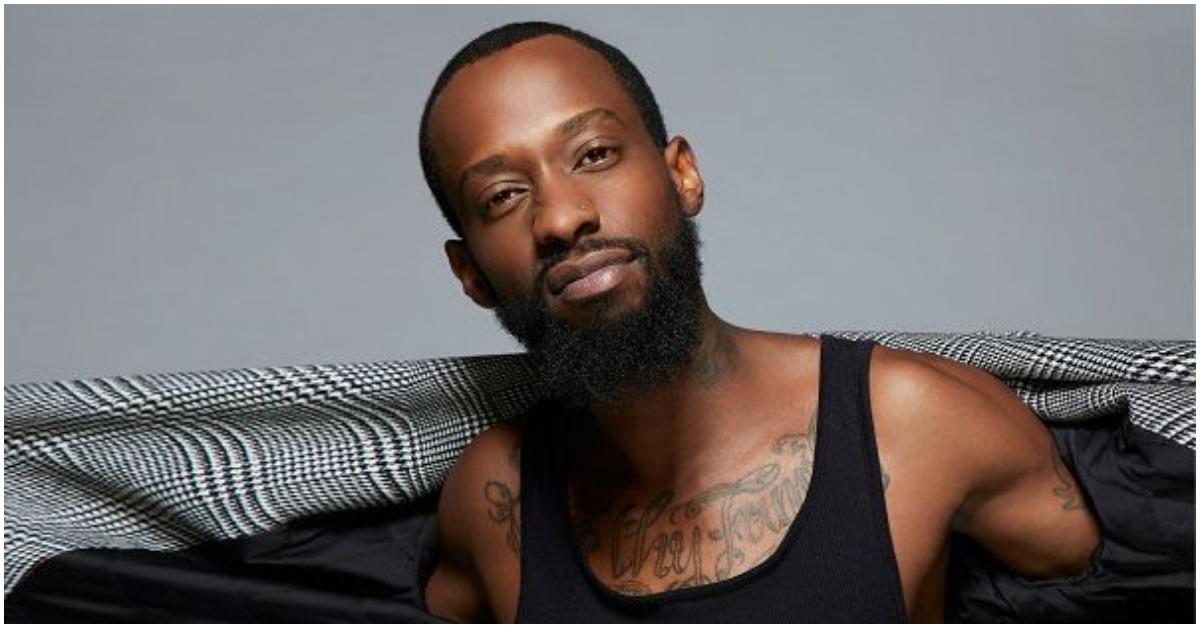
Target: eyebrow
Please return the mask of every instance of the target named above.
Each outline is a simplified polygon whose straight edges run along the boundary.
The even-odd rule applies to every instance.
[[[589,123],[594,119],[603,118],[608,118],[623,126],[624,122],[616,112],[606,107],[596,107],[573,116],[560,124],[557,128],[557,134],[561,137],[569,137],[578,133]]]
[[[616,112],[606,107],[596,107],[575,115],[559,124],[556,129],[556,134],[562,138],[570,137],[579,133],[591,122],[598,119],[609,119],[625,127],[624,122]],[[461,192],[469,178],[504,169],[507,164],[507,158],[501,154],[493,154],[475,163],[463,170],[460,178],[458,187]]]

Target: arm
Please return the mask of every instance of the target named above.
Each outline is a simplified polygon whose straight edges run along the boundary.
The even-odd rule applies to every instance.
[[[479,435],[463,452],[443,486],[437,513],[439,548],[438,561],[426,587],[425,596],[427,606],[432,614],[459,621],[477,623],[511,618],[515,615],[516,593],[519,582],[519,464],[515,463],[520,441],[520,429],[514,426],[496,426]]]
[[[954,489],[958,506],[950,521],[951,529],[969,535],[1012,570],[1032,578],[1072,577],[1085,571],[1100,542],[1100,528],[1075,479],[1059,455],[1049,430],[1006,384],[985,371],[949,359],[905,352],[908,357],[898,363],[888,388],[905,398],[900,407],[918,409],[937,435],[937,446],[957,479]]]

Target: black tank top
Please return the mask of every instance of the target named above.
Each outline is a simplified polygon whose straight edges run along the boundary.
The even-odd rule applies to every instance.
[[[868,395],[868,363],[873,341],[852,341],[821,335],[817,430],[812,477],[806,498],[776,550],[763,563],[727,580],[639,597],[618,593],[599,581],[585,562],[568,520],[565,474],[565,420],[561,413],[537,412],[525,428],[522,449],[521,502],[521,584],[516,618],[518,622],[880,622],[905,622],[907,617],[887,519]],[[795,417],[800,428],[805,417]]]

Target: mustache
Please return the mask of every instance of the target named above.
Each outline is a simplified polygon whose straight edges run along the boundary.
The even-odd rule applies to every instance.
[[[544,258],[535,278],[535,285],[538,294],[544,294],[546,277],[550,269],[567,259],[576,258],[593,251],[608,249],[624,249],[631,252],[634,260],[640,257],[649,257],[649,247],[640,241],[632,238],[602,238],[598,237],[582,241],[571,249],[561,250]]]

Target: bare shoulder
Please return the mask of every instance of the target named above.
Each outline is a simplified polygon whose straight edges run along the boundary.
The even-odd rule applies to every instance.
[[[520,503],[520,450],[522,427],[506,424],[491,427],[478,435],[463,451],[443,486],[438,506],[439,560],[426,589],[426,601],[431,611],[440,616],[461,621],[478,622],[500,619],[509,621],[515,613],[516,592],[519,585]]]
[[[520,448],[524,428],[518,423],[495,425],[488,428],[475,437],[464,450],[457,461],[447,482],[453,481],[456,476],[472,477],[480,474],[489,475],[500,475],[514,479],[519,478],[520,468]]]
[[[483,540],[492,541],[497,532],[504,531],[504,542],[516,553],[519,541],[516,531],[519,514],[520,452],[522,429],[519,425],[506,424],[491,427],[478,435],[463,451],[444,484],[438,508],[439,526],[448,549],[468,552],[474,557],[472,561],[477,563],[481,550],[490,550],[490,544],[480,544]]]
[[[984,370],[946,357],[876,345],[871,358],[870,396],[877,429],[887,433],[897,453],[927,458],[952,474],[955,489],[964,496],[978,485],[1045,465],[1052,437],[1043,423],[1006,383]]]
[[[882,417],[938,441],[949,441],[968,448],[985,444],[989,448],[1020,452],[1032,448],[1038,450],[1040,459],[1049,435],[1043,423],[1006,383],[983,369],[942,356],[876,345],[872,353],[870,390],[877,421]]]
[[[872,351],[870,393],[881,449],[886,439],[891,457],[912,476],[915,469],[954,503],[952,528],[975,538],[1009,566],[1029,576],[1072,575],[1082,570],[1100,538],[1097,524],[1073,472],[1065,465],[1045,424],[1003,381],[982,369],[939,356],[878,346]]]
[[[872,369],[878,365],[891,373],[889,379],[893,385],[904,387],[927,385],[940,386],[943,393],[955,391],[977,395],[997,405],[1014,408],[1013,403],[1024,405],[1010,387],[994,375],[980,368],[949,358],[935,354],[888,347],[883,345],[877,345],[872,358]]]

